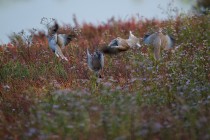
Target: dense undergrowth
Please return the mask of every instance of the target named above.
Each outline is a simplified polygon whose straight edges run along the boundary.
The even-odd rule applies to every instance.
[[[181,15],[174,19],[162,21],[131,18],[127,21],[111,19],[106,23],[102,25],[95,26],[91,24],[83,24],[81,27],[81,32],[80,36],[65,48],[64,55],[69,58],[69,62],[65,62],[57,58],[49,48],[46,39],[41,33],[35,36],[33,42],[35,43],[30,47],[23,45],[19,47],[7,46],[0,46],[0,139],[7,139],[96,139],[100,140],[105,139],[114,139],[118,140],[129,139],[210,139],[210,64],[209,15],[188,17]],[[144,34],[158,27],[164,27],[168,33],[172,34],[176,41],[176,49],[172,52],[162,52],[162,58],[159,62],[155,62],[148,46],[142,45],[143,47],[139,49],[132,49],[119,55],[105,56],[105,66],[102,73],[103,78],[98,81],[88,69],[86,62],[86,48],[89,47],[91,51],[105,44],[107,44],[114,38],[119,36],[127,39],[129,30],[133,31],[135,35],[142,38]]]

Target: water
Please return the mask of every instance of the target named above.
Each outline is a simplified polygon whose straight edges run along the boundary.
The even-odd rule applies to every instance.
[[[87,0],[89,1],[83,0],[23,0],[0,0],[0,20],[1,18],[0,27],[0,44],[7,43],[9,42],[8,36],[13,32],[19,32],[23,29],[25,30],[35,28],[40,29],[44,29],[44,26],[40,24],[41,19],[42,17],[53,18],[57,19],[61,23],[69,24],[73,24],[72,17],[75,13],[80,24],[84,22],[90,22],[94,24],[99,24],[106,21],[112,17],[126,19],[132,16],[142,16],[148,18],[161,18],[159,19],[167,18],[167,14],[162,14],[161,7],[166,10],[171,0]],[[191,2],[184,3],[183,0],[177,0],[174,2],[174,6],[175,6],[183,11],[188,11],[193,3]]]

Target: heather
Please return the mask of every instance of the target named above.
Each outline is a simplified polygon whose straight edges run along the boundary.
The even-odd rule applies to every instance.
[[[79,30],[80,33],[77,39],[73,41],[64,49],[63,53],[69,60],[68,62],[61,60],[49,49],[46,37],[43,32],[39,31],[33,37],[33,44],[29,46],[28,44],[20,41],[18,46],[9,44],[0,46],[0,138],[5,139],[107,139],[130,139],[134,140],[143,139],[210,139],[210,91],[210,65],[209,14],[205,15],[197,15],[191,16],[179,15],[175,18],[170,18],[166,20],[149,19],[132,17],[126,20],[112,18],[105,23],[100,25],[94,25],[90,23],[85,23],[80,26],[74,18],[75,25]],[[140,42],[142,46],[140,49],[131,49],[123,53],[116,55],[105,55],[105,65],[103,70],[101,79],[97,79],[87,67],[86,58],[86,49],[87,47],[92,51],[102,46],[107,44],[114,38],[119,36],[127,39],[130,30],[138,37],[143,38],[143,35],[156,29],[162,27],[175,38],[175,49],[171,52],[163,52],[161,61],[155,61],[149,47]],[[62,27],[61,32],[67,32],[72,29],[72,25],[66,25]]]

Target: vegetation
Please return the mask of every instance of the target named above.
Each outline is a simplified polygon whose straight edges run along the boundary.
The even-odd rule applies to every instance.
[[[194,8],[195,10],[196,8],[197,12],[205,14],[207,14],[207,13],[210,9],[210,1],[208,0],[197,0],[195,5]]]
[[[133,140],[144,139],[210,139],[210,55],[209,24],[210,14],[190,17],[184,15],[180,15],[173,19],[163,21],[132,18],[126,21],[111,19],[105,24],[96,26],[86,23],[81,26],[81,35],[65,48],[64,55],[69,58],[69,62],[59,60],[49,48],[46,39],[41,32],[36,34],[33,39],[34,43],[30,46],[23,44],[17,47],[9,45],[0,47],[0,139],[7,139],[91,139],[114,139],[118,140],[129,139]],[[105,56],[105,67],[102,74],[103,78],[99,80],[89,71],[86,62],[86,48],[88,47],[92,50],[109,43],[112,39],[119,36],[127,39],[129,30],[133,31],[136,36],[143,37],[142,35],[158,27],[162,27],[166,28],[167,32],[173,35],[176,40],[176,49],[172,52],[163,52],[161,61],[157,62],[153,59],[152,53],[148,46],[142,44],[142,48],[130,50],[119,55]],[[63,30],[69,30],[69,27],[63,27]]]

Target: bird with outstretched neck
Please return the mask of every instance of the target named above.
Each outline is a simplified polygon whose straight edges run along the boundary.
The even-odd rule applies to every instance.
[[[140,39],[133,35],[131,31],[129,33],[129,37],[128,39],[124,39],[120,37],[118,37],[114,39],[110,42],[108,46],[103,46],[101,49],[101,51],[105,54],[118,54],[118,53],[126,51],[130,49],[131,48],[140,48],[141,46],[139,42]]]

